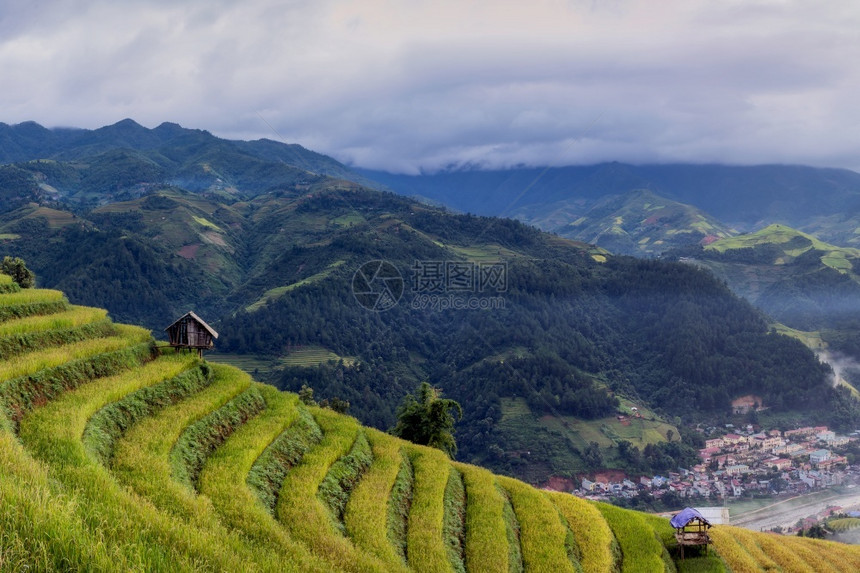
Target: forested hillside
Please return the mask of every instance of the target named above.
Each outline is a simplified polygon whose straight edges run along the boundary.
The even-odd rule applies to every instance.
[[[860,250],[849,247],[838,247],[784,225],[772,225],[755,232],[715,242],[704,248],[688,248],[669,253],[672,258],[681,258],[706,268],[725,281],[730,287],[783,324],[820,340],[829,351],[844,354],[860,361],[860,345],[858,335],[860,328]]]
[[[50,222],[37,216],[11,224],[20,238],[6,243],[31,262],[44,284],[66,288],[74,301],[91,304],[103,297],[115,316],[130,320],[139,317],[156,329],[190,308],[209,316],[221,334],[219,351],[284,359],[306,348],[321,348],[345,361],[285,365],[274,371],[273,383],[293,391],[308,383],[320,398],[345,398],[362,421],[383,429],[391,427],[399,399],[425,379],[465,405],[466,415],[459,427],[460,456],[539,481],[553,474],[585,470],[597,463],[624,464],[608,451],[602,460],[586,460],[583,444],[563,428],[534,427],[534,447],[522,446],[522,431],[501,431],[512,400],[523,400],[534,420],[546,416],[597,421],[624,412],[619,397],[684,422],[725,413],[732,398],[754,391],[776,410],[803,410],[806,416],[838,425],[854,423],[851,404],[838,421],[832,414],[840,398],[828,385],[828,371],[799,342],[769,333],[764,318],[706,273],[684,265],[608,256],[583,245],[548,236],[513,221],[449,214],[396,197],[354,187],[335,186],[299,194],[265,193],[244,204],[225,205],[179,191],[161,192],[128,202],[104,206],[70,224],[52,230]],[[414,261],[450,261],[472,264],[489,261],[506,264],[505,288],[480,295],[500,302],[499,309],[436,309],[415,290]],[[400,303],[385,312],[372,312],[358,304],[353,294],[353,275],[364,262],[378,259],[392,262],[404,279],[405,291]],[[688,462],[691,454],[675,449],[663,464]],[[530,449],[530,463],[522,464],[522,449]],[[69,257],[68,244],[82,245]]]
[[[10,182],[0,192],[10,203],[0,217],[0,251],[27,259],[41,286],[63,289],[74,303],[106,306],[113,317],[159,330],[190,309],[205,317],[221,334],[217,350],[285,389],[312,386],[319,397],[347,399],[359,420],[384,430],[393,424],[396,404],[421,381],[428,381],[462,403],[466,415],[458,427],[459,459],[478,462],[534,481],[604,466],[662,470],[691,460],[693,443],[682,429],[687,422],[720,420],[734,397],[755,391],[773,411],[842,427],[857,423],[857,404],[830,387],[830,371],[796,340],[769,333],[766,318],[706,272],[681,264],[613,256],[601,249],[547,234],[512,220],[454,214],[290,165],[314,158],[273,142],[237,143],[168,125],[151,130],[123,121],[102,131],[77,133],[74,145],[56,145],[49,157],[2,167],[29,181],[29,187]],[[399,298],[379,312],[363,307],[356,273],[369,261],[386,261],[400,280]],[[640,434],[623,436],[608,430],[618,414],[629,414],[634,405],[646,414]],[[653,455],[634,463],[618,451],[624,440]],[[587,423],[604,441],[600,455],[574,424]],[[457,272],[459,282],[429,283],[428,272]],[[135,172],[122,157],[154,167]],[[475,282],[484,271],[493,273],[493,283]],[[98,181],[114,181],[109,191]],[[186,180],[176,174],[199,174]]]

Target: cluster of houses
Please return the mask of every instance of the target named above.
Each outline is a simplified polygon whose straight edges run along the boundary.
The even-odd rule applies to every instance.
[[[858,437],[838,436],[824,426],[803,428],[785,431],[754,432],[751,425],[744,430],[735,431],[731,426],[729,433],[705,440],[705,448],[698,451],[702,462],[691,468],[660,475],[612,482],[599,476],[593,480],[584,478],[575,494],[591,499],[631,498],[644,492],[654,498],[661,498],[671,491],[679,497],[722,498],[741,497],[745,492],[766,494],[781,491],[800,493],[814,489],[842,484],[845,479],[846,458],[833,452],[833,448],[843,446]],[[770,478],[777,474],[781,480],[778,486]]]
[[[586,478],[582,479],[580,488],[572,493],[588,499],[607,501],[613,498],[632,498],[646,491],[651,497],[659,499],[671,491],[681,498],[694,497],[708,498],[712,496],[726,497],[743,495],[744,485],[740,478],[727,479],[718,475],[710,475],[705,468],[700,472],[681,468],[679,472],[669,472],[666,476],[658,475],[649,477],[643,476],[636,480],[625,479],[620,482],[611,482],[599,476],[593,481]]]
[[[838,436],[825,426],[817,426],[784,431],[776,430],[757,433],[730,433],[706,440],[705,447],[698,451],[703,463],[711,470],[722,469],[729,475],[741,475],[753,472],[757,469],[784,471],[793,468],[800,470],[828,470],[835,466],[846,463],[845,457],[833,454],[832,449],[846,444],[856,437]]]

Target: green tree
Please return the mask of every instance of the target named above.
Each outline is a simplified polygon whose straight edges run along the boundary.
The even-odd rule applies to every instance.
[[[770,488],[777,493],[781,493],[788,485],[787,481],[780,477],[776,477],[770,481]]]
[[[806,530],[802,529],[798,530],[797,536],[802,537],[807,537],[817,539],[826,539],[826,531],[821,524],[816,523]]]
[[[630,453],[632,447],[632,443],[626,440],[620,440],[617,445],[618,445],[619,456],[625,460],[629,459]]]
[[[0,272],[7,275],[11,276],[14,281],[22,288],[32,288],[35,283],[35,276],[33,272],[27,268],[25,263],[22,259],[17,257],[13,258],[9,256],[5,256],[0,264]]]
[[[314,398],[314,390],[306,384],[303,384],[298,394],[300,401],[304,404],[310,406],[317,406],[317,403]]]
[[[442,450],[452,458],[456,452],[457,448],[453,433],[454,425],[463,415],[463,411],[459,403],[454,400],[441,398],[441,389],[433,388],[428,382],[423,382],[414,394],[407,394],[397,411],[398,419],[396,426],[391,430],[392,434],[417,444],[430,446]]]
[[[598,443],[591,440],[584,450],[583,457],[588,466],[592,468],[600,468],[603,464],[603,457]]]
[[[350,403],[348,400],[344,400],[336,396],[329,399],[324,399],[320,401],[319,405],[324,408],[327,408],[339,413],[346,414],[350,407]]]

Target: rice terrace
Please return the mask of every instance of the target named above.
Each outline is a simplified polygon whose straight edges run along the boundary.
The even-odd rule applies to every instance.
[[[0,572],[398,573],[860,573],[860,129],[860,1],[536,1],[164,0],[0,1],[0,484]]]
[[[453,462],[440,450],[419,446],[362,426],[351,417],[301,403],[298,396],[256,382],[233,366],[209,363],[195,354],[157,347],[147,329],[113,323],[103,310],[70,305],[60,291],[21,288],[6,275],[0,276],[0,404],[0,571],[530,571],[611,572],[694,571],[860,571],[860,548],[804,538],[782,537],[719,525],[711,529],[712,546],[681,559],[669,520],[536,488],[472,465]]]

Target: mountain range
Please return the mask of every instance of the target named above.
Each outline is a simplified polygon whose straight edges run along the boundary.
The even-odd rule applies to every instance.
[[[621,440],[649,452],[632,471],[660,471],[695,460],[696,438],[684,429],[689,422],[727,420],[730,399],[754,391],[777,415],[849,428],[860,421],[860,408],[847,392],[830,387],[831,371],[798,341],[772,332],[767,318],[710,274],[688,263],[636,259],[612,254],[605,248],[547,233],[510,219],[460,214],[373,188],[392,184],[302,148],[270,141],[234,142],[167,123],[151,130],[128,120],[97,130],[49,130],[32,123],[0,128],[0,252],[23,257],[36,272],[40,286],[62,289],[74,303],[106,307],[114,318],[160,330],[187,310],[194,310],[218,329],[221,358],[232,360],[285,390],[312,386],[320,398],[346,398],[361,421],[384,429],[393,423],[398,402],[425,379],[462,404],[466,413],[457,431],[461,457],[538,483],[550,477],[628,464],[617,452]],[[446,174],[451,180],[472,179],[477,199],[507,201],[481,180],[495,177],[516,193],[518,182],[542,175],[530,189],[577,174],[571,181],[603,216],[618,219],[620,244],[683,246],[685,232],[672,232],[675,218],[695,220],[700,233],[718,242],[732,238],[732,229],[699,210],[645,191],[627,190],[620,201],[609,193],[619,181],[639,182],[624,165],[541,172]],[[616,420],[636,406],[645,418],[638,429],[618,426]],[[834,187],[849,195],[850,173],[836,172]],[[643,227],[633,223],[643,209],[654,219]],[[385,289],[374,279],[383,267],[388,262]],[[565,200],[561,190],[545,199]]]
[[[860,174],[847,170],[788,165],[738,166],[712,165],[636,165],[610,163],[579,167],[525,168],[498,171],[458,171],[410,176],[363,170],[358,172],[400,193],[437,202],[457,210],[493,216],[510,216],[524,211],[532,217],[542,217],[561,208],[571,209],[571,215],[583,216],[600,201],[637,190],[647,190],[665,200],[689,205],[740,231],[752,231],[771,223],[780,223],[799,228],[832,226],[857,215],[860,210]],[[821,237],[833,241],[832,237]]]
[[[780,328],[830,356],[842,356],[855,383],[860,384],[860,285],[855,263],[860,240],[860,175],[850,170],[784,165],[771,165],[743,167],[714,165],[629,165],[612,163],[592,166],[495,171],[447,172],[409,176],[367,171],[360,172],[403,194],[468,212],[510,216],[561,236],[590,243],[617,254],[680,260],[707,268],[741,295],[781,324]]]

